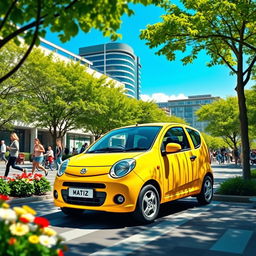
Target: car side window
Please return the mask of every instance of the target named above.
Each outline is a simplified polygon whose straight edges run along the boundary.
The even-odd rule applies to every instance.
[[[189,128],[186,128],[186,129],[190,136],[195,148],[196,148],[200,147],[201,143],[201,139],[200,134],[196,131]]]
[[[166,145],[169,143],[176,143],[181,145],[182,150],[186,150],[190,148],[187,137],[182,127],[173,127],[169,129],[164,136],[163,141],[161,146],[161,150],[164,151],[165,151]]]

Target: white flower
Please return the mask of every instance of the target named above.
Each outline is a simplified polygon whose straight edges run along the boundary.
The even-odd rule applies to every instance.
[[[49,248],[50,248],[55,245],[57,241],[56,242],[56,238],[47,236],[45,235],[41,235],[40,237],[39,235],[39,240],[40,244],[41,244]]]
[[[21,217],[26,219],[30,222],[33,222],[35,218],[35,216],[29,213],[25,213],[27,214],[22,214]]]
[[[5,220],[11,222],[16,221],[17,217],[16,213],[12,209],[8,209],[0,208],[0,220]]]

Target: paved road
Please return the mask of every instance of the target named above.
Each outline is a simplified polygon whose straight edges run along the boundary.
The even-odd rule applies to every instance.
[[[69,250],[65,255],[70,256],[81,255],[102,256],[127,256],[125,255],[152,256],[168,255],[177,256],[236,256],[240,255],[247,256],[256,256],[256,209],[252,209],[251,204],[246,204],[215,202],[207,206],[199,206],[194,198],[190,198],[172,202],[162,205],[158,219],[153,223],[149,225],[140,225],[133,221],[129,214],[115,214],[111,213],[87,211],[78,219],[65,216],[58,208],[54,206],[51,200],[29,203],[29,205],[36,209],[39,215],[45,217],[50,221],[53,228],[66,239]],[[215,188],[221,182],[227,178],[234,176],[241,175],[241,169],[234,166],[220,165],[213,165],[215,180]],[[49,172],[48,178],[52,184],[57,172]],[[3,173],[4,165],[0,166],[0,176]],[[29,168],[29,164],[25,166]]]
[[[149,225],[139,225],[133,221],[129,214],[118,214],[88,211],[81,215],[79,219],[65,216],[50,200],[30,203],[29,205],[36,209],[39,215],[46,217],[57,232],[66,239],[66,243],[69,249],[65,256],[85,255],[96,256],[124,256],[128,255],[145,256],[162,256],[166,255],[179,256],[256,256],[256,209],[252,209],[251,204],[243,204],[214,202],[207,206],[199,206],[194,198],[186,200],[179,200],[162,205],[158,219],[153,223]]]

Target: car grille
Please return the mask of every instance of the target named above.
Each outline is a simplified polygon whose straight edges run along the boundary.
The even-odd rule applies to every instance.
[[[94,191],[94,193],[93,198],[82,198],[72,197],[68,196],[68,189],[62,189],[61,191],[62,197],[65,203],[76,205],[93,206],[100,206],[104,204],[106,197],[106,192],[102,192]],[[78,187],[77,185],[76,187]],[[87,188],[89,188],[88,186]]]
[[[101,183],[89,183],[73,182],[65,182],[64,181],[63,186],[71,187],[82,188],[106,188],[106,185]]]

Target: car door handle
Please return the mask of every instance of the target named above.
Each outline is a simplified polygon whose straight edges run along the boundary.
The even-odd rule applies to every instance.
[[[193,161],[198,157],[194,155],[190,157],[190,160]]]

